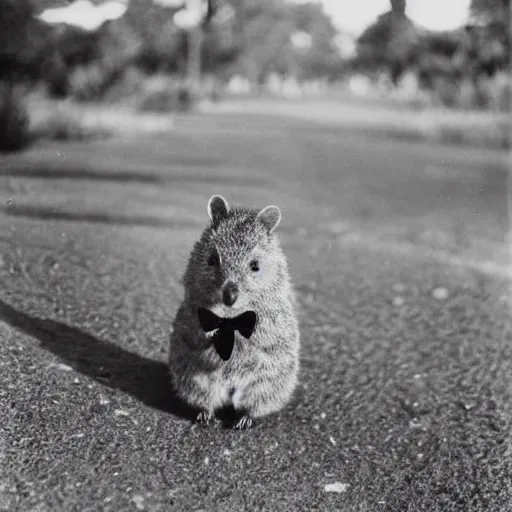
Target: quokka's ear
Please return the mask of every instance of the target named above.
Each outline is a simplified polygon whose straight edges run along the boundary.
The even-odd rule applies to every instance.
[[[214,195],[209,199],[207,207],[208,215],[214,227],[218,225],[220,221],[228,215],[230,209],[228,204],[226,200],[222,196],[218,195]]]
[[[273,204],[262,209],[257,215],[257,219],[261,221],[267,230],[269,234],[273,232],[279,223],[281,219],[281,212],[279,208]]]

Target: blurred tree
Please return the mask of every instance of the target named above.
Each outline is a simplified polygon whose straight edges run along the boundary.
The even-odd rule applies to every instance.
[[[152,0],[139,0],[131,2],[123,20],[125,24],[125,32],[132,31],[132,35],[139,40],[139,48],[135,58],[136,64],[148,72],[165,71],[175,71],[181,68],[186,46],[186,41],[182,30],[178,29],[173,22],[173,16],[179,8],[165,7],[156,3]]]
[[[446,79],[451,81],[455,81],[460,79],[463,72],[462,68],[463,64],[458,61],[456,66],[454,58],[460,47],[460,33],[458,32],[427,32],[421,35],[413,66],[417,71],[420,84],[424,89],[432,89],[440,79]]]
[[[405,14],[405,0],[391,0],[391,10],[378,17],[375,23],[366,29],[357,41],[358,53],[355,63],[358,69],[373,71],[384,69],[389,69],[393,83],[397,83],[403,73],[414,57],[418,42],[418,33],[413,23]]]
[[[510,16],[510,7],[511,3],[510,0],[471,0],[470,9],[475,16],[484,16],[489,18],[489,20],[494,20],[499,21],[505,24],[508,24]]]
[[[27,57],[26,53],[29,29],[32,20],[33,12],[33,7],[29,0],[0,0],[0,68],[3,79],[11,80],[17,74],[21,71],[23,64]]]
[[[434,32],[417,28],[405,14],[406,0],[391,0],[391,10],[381,16],[359,37],[357,56],[352,63],[356,70],[367,72],[382,70],[388,71],[392,80],[396,84],[405,71],[410,70],[416,73],[421,87],[432,92],[445,105],[459,105],[461,95],[465,96],[464,104],[475,106],[486,106],[494,101],[492,97],[503,93],[496,91],[489,91],[494,87],[490,82],[496,74],[508,70],[510,61],[510,0],[472,0],[470,5],[472,20],[468,25],[452,31]]]
[[[33,13],[32,6],[28,0],[0,0],[0,147],[0,151],[13,151],[21,148],[28,141],[28,119],[23,97],[21,91],[16,88],[16,82],[22,77],[27,57],[26,51],[29,31]]]
[[[272,72],[285,76],[293,75],[299,79],[305,79],[335,75],[341,67],[341,59],[334,42],[337,34],[330,19],[323,11],[320,5],[315,3],[293,4],[280,0],[217,0],[218,11],[222,12],[225,6],[233,13],[229,24],[222,24],[217,27],[218,46],[207,45],[210,52],[217,54],[219,47],[223,47],[221,62],[228,74],[238,73],[244,76],[254,83],[262,84]],[[211,62],[211,56],[205,60]]]
[[[498,70],[508,68],[510,63],[510,25],[511,17],[510,10],[511,4],[510,0],[472,0],[470,7],[474,22],[467,29],[467,34],[464,42],[468,53],[477,63],[472,73],[485,73],[490,76]]]
[[[369,70],[389,69],[392,82],[396,84],[403,73],[415,58],[419,41],[419,32],[412,21],[405,15],[406,0],[390,0],[391,10],[378,17],[377,21],[365,30],[358,40],[358,54],[355,64],[357,68]]]
[[[291,50],[290,35],[293,30],[293,21],[291,17],[290,10],[283,0],[244,0],[237,4],[234,0],[231,4],[235,9],[240,33],[238,40],[235,70],[245,76],[254,83],[262,84],[271,72],[286,74],[290,71],[291,63],[289,56]]]
[[[313,3],[306,3],[292,6],[292,14],[294,30],[292,37],[297,34],[302,36],[303,44],[294,44],[294,55],[296,66],[296,72],[299,78],[306,79],[321,77],[335,78],[343,69],[344,64],[335,42],[337,32],[331,20],[324,12],[321,4]]]
[[[209,3],[209,10],[203,28],[202,62],[204,70],[210,73],[214,73],[222,77],[228,73],[230,68],[235,62],[242,48],[242,32],[239,13],[238,14],[236,8],[242,8],[243,4],[236,5],[227,0],[211,0]]]

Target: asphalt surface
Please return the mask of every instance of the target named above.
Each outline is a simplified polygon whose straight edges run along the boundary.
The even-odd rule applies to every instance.
[[[13,511],[231,511],[512,511],[511,419],[512,366],[508,234],[508,178],[506,154],[465,148],[436,146],[353,134],[341,127],[275,117],[200,114],[179,118],[171,135],[140,139],[38,145],[21,155],[0,158],[0,510]],[[207,221],[206,202],[213,193],[220,193],[233,203],[258,207],[278,203],[284,216],[279,229],[299,298],[302,339],[301,382],[294,400],[282,413],[264,419],[248,432],[193,426],[189,410],[169,393],[166,365],[170,324],[183,293],[180,282],[189,250]]]

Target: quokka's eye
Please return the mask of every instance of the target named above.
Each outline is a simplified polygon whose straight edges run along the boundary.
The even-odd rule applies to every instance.
[[[213,250],[209,258],[208,263],[209,266],[219,266],[220,262],[219,256],[217,251],[215,250]]]
[[[257,272],[261,269],[260,268],[258,260],[252,260],[250,264],[250,267],[253,272]]]

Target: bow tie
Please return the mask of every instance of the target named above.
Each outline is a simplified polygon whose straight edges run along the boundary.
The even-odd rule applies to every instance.
[[[236,317],[232,318],[225,318],[219,317],[209,310],[204,308],[199,308],[198,311],[199,324],[206,333],[217,330],[213,335],[213,344],[219,356],[225,361],[230,359],[234,346],[234,332],[237,331],[248,340],[253,333],[255,326],[257,317],[255,311],[247,311]]]

